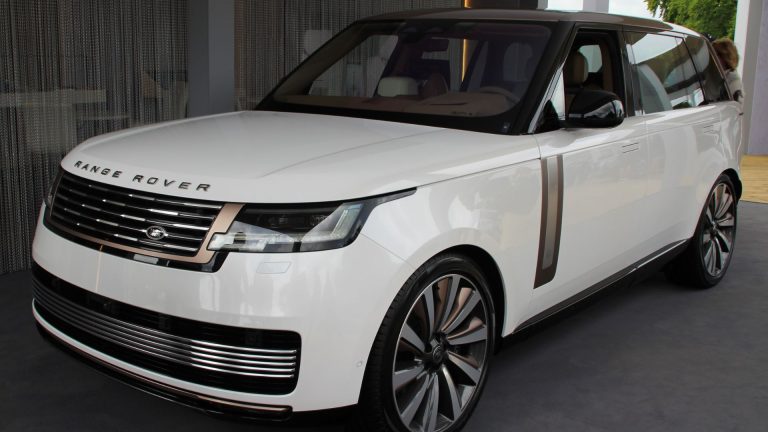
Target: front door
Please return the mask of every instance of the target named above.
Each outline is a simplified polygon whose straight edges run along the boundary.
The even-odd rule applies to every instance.
[[[618,128],[561,128],[534,135],[539,143],[544,174],[544,209],[541,253],[539,276],[532,301],[531,316],[569,298],[633,265],[642,257],[638,248],[651,229],[643,217],[646,194],[648,152],[645,121],[641,117],[628,116]],[[600,89],[610,91],[623,98],[626,92],[619,40],[615,31],[584,31],[578,33],[564,66],[560,82],[556,88],[550,106],[564,119],[572,101],[582,89]]]

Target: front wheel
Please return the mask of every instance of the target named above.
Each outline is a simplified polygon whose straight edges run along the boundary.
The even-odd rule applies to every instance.
[[[694,235],[686,250],[674,261],[670,265],[667,272],[673,280],[703,288],[712,287],[722,280],[731,262],[735,242],[737,222],[737,199],[731,179],[726,175],[721,175],[711,190],[706,204],[702,212]]]
[[[459,430],[466,422],[477,402],[484,386],[494,342],[495,326],[493,305],[486,279],[471,260],[460,255],[449,254],[434,258],[421,267],[406,283],[396,297],[383,321],[371,352],[361,395],[357,421],[360,431],[442,432]]]

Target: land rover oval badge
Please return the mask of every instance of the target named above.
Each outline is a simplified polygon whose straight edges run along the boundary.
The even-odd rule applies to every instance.
[[[151,239],[156,240],[160,240],[164,238],[168,235],[165,229],[159,226],[151,226],[147,228],[145,232],[147,236]]]

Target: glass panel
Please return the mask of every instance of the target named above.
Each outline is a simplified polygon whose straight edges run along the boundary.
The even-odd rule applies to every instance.
[[[588,73],[596,73],[601,71],[603,65],[602,60],[603,55],[601,51],[600,46],[595,44],[596,45],[585,45],[579,48],[579,52],[586,58],[588,67]]]
[[[352,27],[304,64],[277,89],[275,97],[276,102],[353,111],[376,111],[461,117],[489,117],[509,111],[523,98],[548,41],[550,30],[545,26],[533,24],[438,21],[418,21],[365,23]],[[462,56],[462,47],[472,47],[472,52]],[[417,117],[409,116],[410,121],[418,122]],[[449,120],[443,126],[452,127]]]
[[[628,39],[634,53],[636,67],[635,71],[640,85],[640,97],[644,113],[652,113],[675,109],[694,107],[704,102],[704,96],[691,59],[685,46],[680,38],[654,34],[628,33]]]
[[[557,80],[555,88],[551,99],[552,107],[557,115],[559,121],[566,121],[566,112],[565,91],[564,82],[562,74],[560,74]]]
[[[692,57],[698,73],[699,79],[703,84],[705,97],[708,102],[713,102],[730,100],[724,80],[713,54],[712,50],[708,49],[707,43],[703,40],[694,36],[688,36],[685,40]]]
[[[398,41],[396,36],[378,35],[368,38],[325,72],[312,83],[309,94],[316,96],[340,96],[373,97],[383,72]],[[426,54],[422,57],[422,61],[432,61]]]

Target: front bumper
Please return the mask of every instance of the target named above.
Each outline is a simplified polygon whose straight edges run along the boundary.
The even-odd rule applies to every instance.
[[[33,250],[34,261],[45,271],[76,287],[104,298],[167,316],[216,325],[245,329],[294,332],[301,336],[299,375],[293,390],[284,394],[269,394],[225,389],[212,385],[203,385],[174,377],[113,357],[97,347],[67,334],[35,310],[35,317],[45,332],[87,358],[155,390],[165,396],[196,406],[201,403],[280,416],[286,413],[332,409],[356,404],[370,348],[382,319],[396,293],[414,269],[363,235],[348,247],[329,251],[291,254],[230,254],[218,272],[210,273],[173,269],[117,257],[71,242],[51,232],[42,224],[38,224]]]

